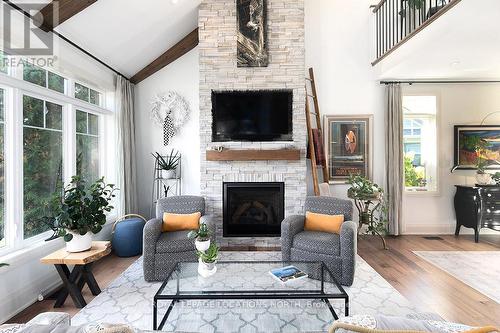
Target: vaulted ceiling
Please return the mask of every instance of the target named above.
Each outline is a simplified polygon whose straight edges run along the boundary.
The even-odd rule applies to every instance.
[[[126,76],[131,77],[148,65],[194,30],[198,25],[198,7],[201,0],[98,0],[53,29],[58,32]],[[15,0],[11,1],[26,10],[26,6],[22,3],[33,3],[34,1]],[[43,8],[50,0],[41,0],[39,5],[39,9]],[[89,0],[75,0],[83,3]]]

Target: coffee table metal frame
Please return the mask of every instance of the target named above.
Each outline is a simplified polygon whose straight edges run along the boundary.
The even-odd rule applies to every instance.
[[[163,291],[170,280],[174,272],[177,271],[180,264],[185,264],[191,262],[178,262],[175,267],[165,280],[154,297],[153,322],[153,331],[161,330],[164,326],[175,304],[180,301],[185,300],[228,300],[237,299],[241,300],[252,299],[319,299],[326,303],[334,319],[337,320],[338,316],[330,303],[329,299],[344,299],[345,305],[345,316],[349,316],[349,297],[343,288],[337,281],[328,267],[322,262],[317,262],[293,261],[289,262],[275,261],[258,262],[248,261],[224,261],[219,264],[247,264],[258,263],[281,264],[285,266],[293,264],[321,264],[321,286],[320,290],[248,290],[192,291],[193,292],[186,291],[180,292],[179,287],[179,275],[177,275],[177,290],[175,294],[171,295],[162,295]],[[171,302],[159,325],[158,324],[158,301],[170,300]],[[338,293],[325,293],[325,279],[324,280],[325,273],[329,275],[331,280],[335,284],[339,291]],[[333,283],[328,280],[326,283]]]

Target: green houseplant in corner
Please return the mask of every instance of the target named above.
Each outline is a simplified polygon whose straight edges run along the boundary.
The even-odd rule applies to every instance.
[[[348,190],[348,197],[354,200],[354,202],[359,214],[359,225],[358,232],[365,226],[366,228],[366,232],[380,237],[382,241],[384,249],[388,249],[384,237],[387,232],[387,208],[382,189],[376,184],[364,177],[359,175],[350,175],[348,183],[352,186]]]
[[[165,157],[161,155],[157,152],[153,154],[157,162],[157,166],[161,173],[161,178],[168,179],[172,179],[176,177],[176,173],[179,162],[181,157],[178,151],[174,151],[173,148],[170,153]]]
[[[69,252],[79,252],[87,250],[91,248],[92,240],[92,234],[97,234],[102,230],[102,226],[106,223],[106,213],[110,212],[113,208],[111,202],[115,195],[116,190],[113,184],[106,184],[103,177],[88,187],[86,183],[80,176],[74,176],[69,184],[64,188],[54,194],[49,204],[49,210],[51,214],[47,218],[52,220],[59,236],[65,240],[66,244],[66,250]]]

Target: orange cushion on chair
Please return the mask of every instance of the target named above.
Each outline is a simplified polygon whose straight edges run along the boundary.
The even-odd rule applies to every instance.
[[[176,231],[191,230],[197,230],[199,227],[199,221],[201,217],[201,213],[199,212],[194,213],[190,214],[177,214],[165,212],[163,215],[162,232]]]
[[[331,233],[340,234],[341,225],[344,221],[344,215],[332,215],[322,214],[310,212],[306,212],[305,222],[304,226],[304,230],[309,231],[318,231]]]

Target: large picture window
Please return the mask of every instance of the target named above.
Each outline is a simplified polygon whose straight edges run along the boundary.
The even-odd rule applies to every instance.
[[[437,108],[437,100],[436,96],[403,96],[403,132],[405,187],[406,191],[413,192],[421,191],[428,192],[434,192],[438,190],[437,175],[437,126],[436,122]]]
[[[98,134],[99,120],[98,115],[78,110],[76,112],[76,167],[77,175],[81,176],[85,179],[92,182],[100,177],[99,170],[99,138]]]
[[[63,175],[62,146],[63,142],[62,127],[63,106],[29,96],[23,95],[23,177],[24,239],[35,236],[50,229],[50,225],[44,225],[40,218],[45,215],[45,207],[50,197],[58,187],[62,185]]]

